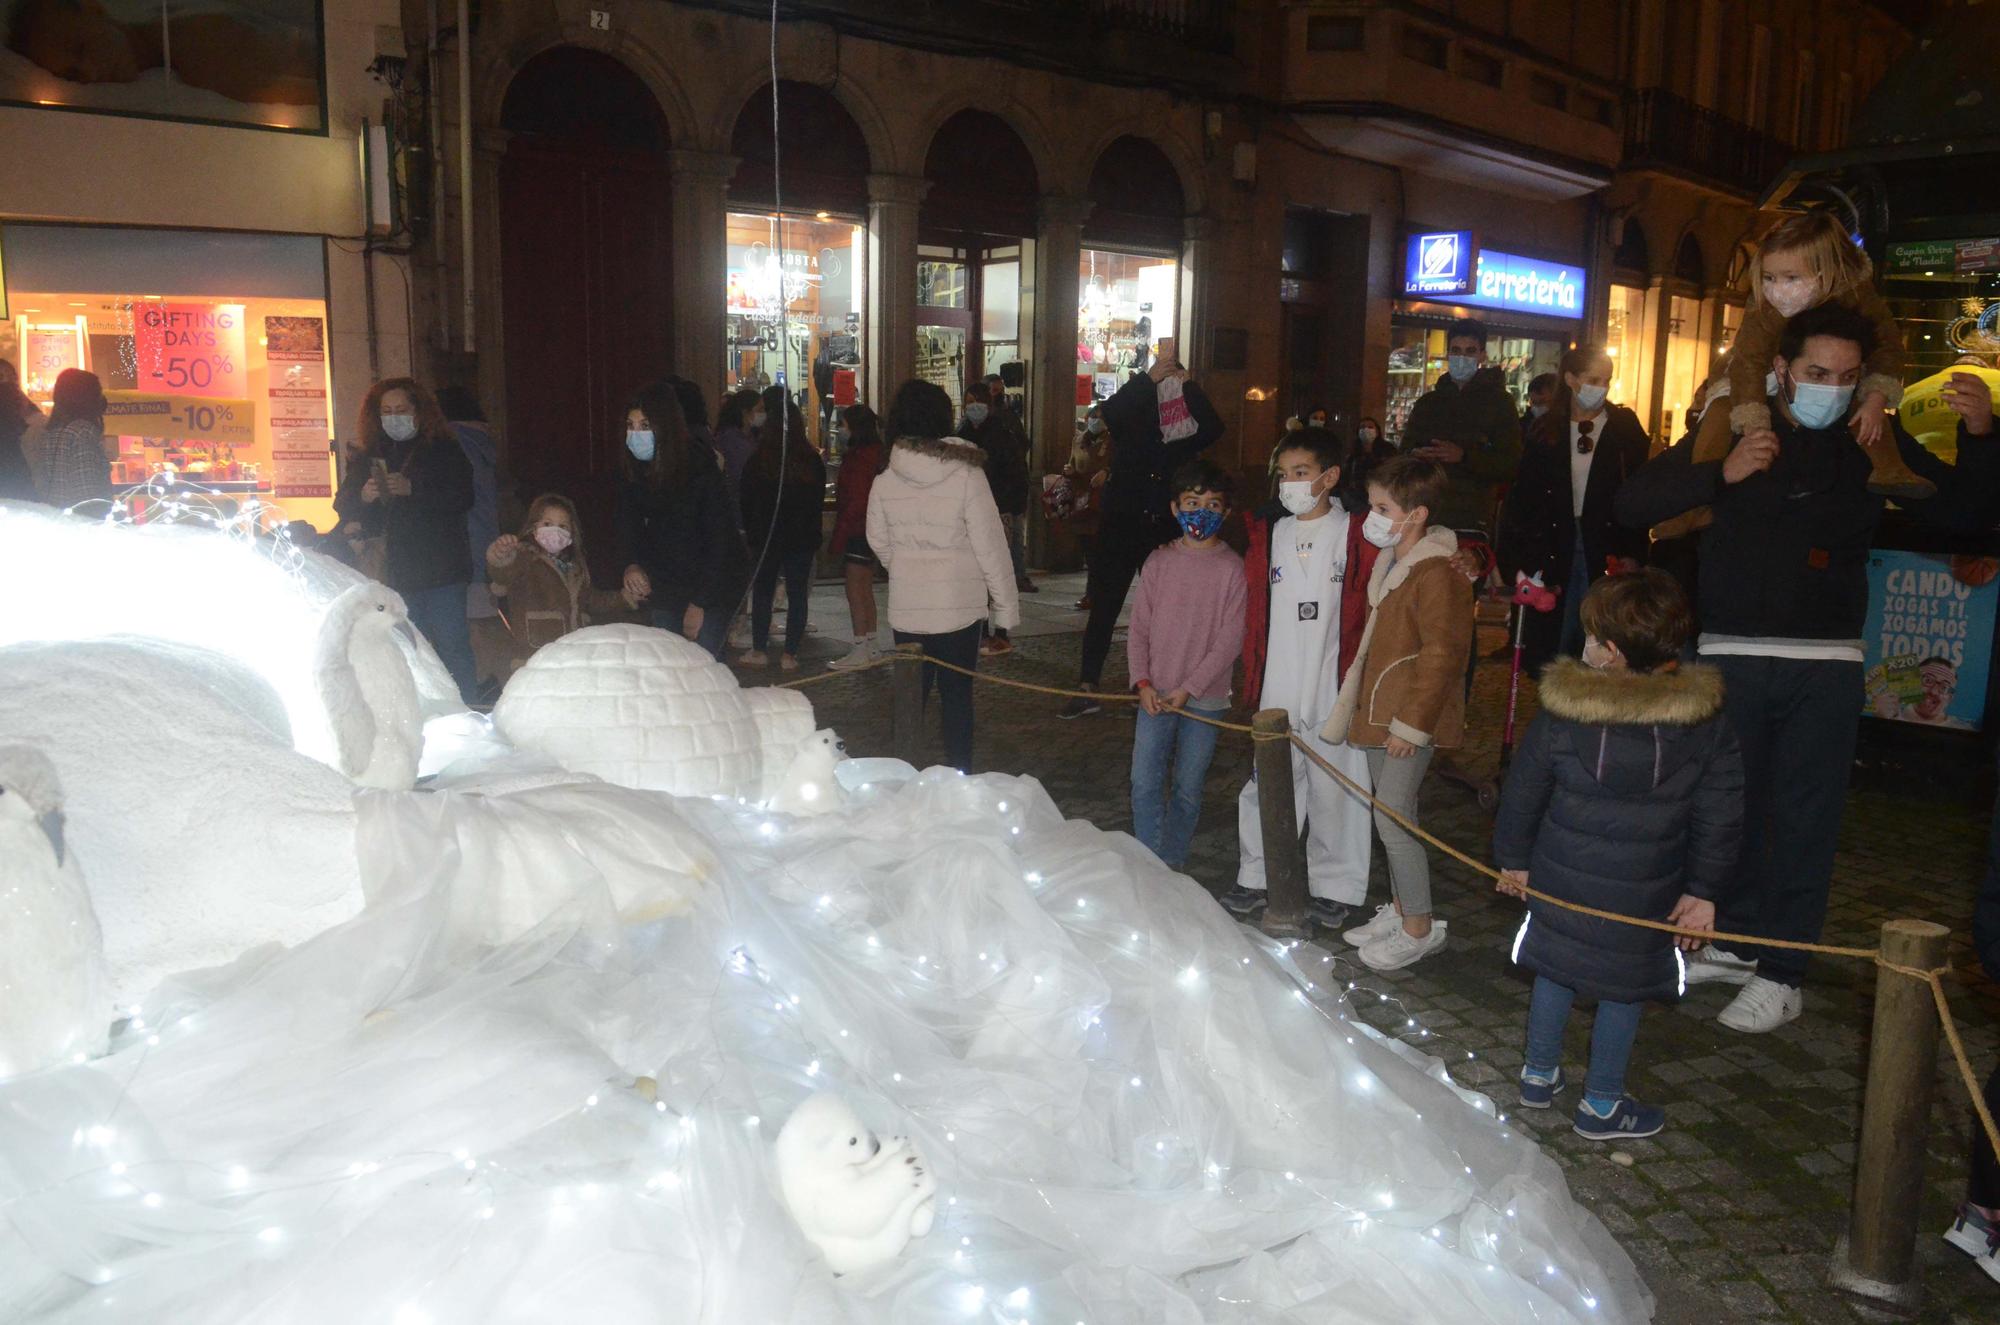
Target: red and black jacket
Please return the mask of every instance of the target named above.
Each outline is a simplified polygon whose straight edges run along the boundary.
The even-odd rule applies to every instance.
[[[1248,588],[1243,666],[1242,703],[1253,712],[1259,704],[1267,651],[1271,593],[1271,534],[1276,522],[1287,514],[1274,500],[1244,516],[1247,544],[1244,559]],[[1342,681],[1358,650],[1368,615],[1367,591],[1379,550],[1361,536],[1363,521],[1358,514],[1349,513],[1344,577],[1339,602],[1340,641],[1335,683]]]

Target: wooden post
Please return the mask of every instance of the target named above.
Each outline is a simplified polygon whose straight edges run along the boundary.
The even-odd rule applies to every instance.
[[[1836,1247],[1830,1279],[1834,1286],[1897,1312],[1914,1313],[1922,1297],[1915,1254],[1940,1030],[1933,994],[1925,981],[1879,968],[1849,1228]],[[1949,929],[1931,922],[1897,918],[1882,925],[1881,948],[1888,963],[1926,971],[1945,965]]]
[[[923,700],[922,679],[924,670],[922,645],[904,642],[896,647],[897,662],[892,668],[892,730],[895,757],[921,768]]]
[[[1292,773],[1289,714],[1280,708],[1256,712],[1252,724],[1256,737],[1253,749],[1254,765],[1258,788],[1267,900],[1260,927],[1267,935],[1284,938],[1310,938],[1311,924],[1306,911],[1307,887]]]

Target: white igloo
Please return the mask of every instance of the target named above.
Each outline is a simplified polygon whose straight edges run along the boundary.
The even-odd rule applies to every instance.
[[[815,727],[810,702],[793,690],[740,688],[732,673],[697,645],[663,630],[624,624],[585,628],[541,648],[510,680],[492,715],[497,730],[515,748],[548,757],[571,771],[588,773],[620,785],[686,796],[724,795],[762,801],[776,795],[786,770]]]

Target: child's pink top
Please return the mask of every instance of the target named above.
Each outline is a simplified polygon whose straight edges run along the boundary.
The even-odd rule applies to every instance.
[[[1129,675],[1134,685],[1147,679],[1164,697],[1184,688],[1195,701],[1227,704],[1231,677],[1243,643],[1247,593],[1242,557],[1226,546],[1194,550],[1177,541],[1151,553],[1141,572],[1130,620],[1128,643]]]

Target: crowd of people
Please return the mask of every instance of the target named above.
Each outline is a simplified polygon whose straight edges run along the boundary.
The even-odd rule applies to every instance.
[[[1080,678],[1060,718],[1094,714],[1117,623],[1131,597],[1126,659],[1137,708],[1130,768],[1133,833],[1171,867],[1187,866],[1222,715],[1233,706],[1288,713],[1311,918],[1379,971],[1409,967],[1446,946],[1424,846],[1412,833],[1425,777],[1465,738],[1479,581],[1518,585],[1525,663],[1540,675],[1539,709],[1505,781],[1492,851],[1504,890],[1558,898],[1621,915],[1798,944],[1820,938],[1859,725],[1868,557],[1886,499],[1950,534],[1978,533],[2000,517],[2000,460],[1987,381],[1962,372],[1942,392],[1958,419],[1956,461],[1940,461],[1895,421],[1905,354],[1862,252],[1829,217],[1808,213],[1777,226],[1757,252],[1743,331],[1677,443],[1655,456],[1637,415],[1609,397],[1614,365],[1604,347],[1577,344],[1515,404],[1475,319],[1448,328],[1445,373],[1412,408],[1398,449],[1370,417],[1341,439],[1318,407],[1291,421],[1269,458],[1268,491],[1248,495],[1210,453],[1224,424],[1168,337],[1147,366],[1085,412],[1063,477],[1067,517],[1087,562]],[[819,556],[841,565],[855,643],[834,669],[876,661],[878,576],[887,575],[889,631],[924,652],[951,764],[973,765],[973,678],[982,658],[1007,652],[1031,581],[1024,556],[1034,448],[998,376],[966,384],[961,411],[937,384],[904,382],[883,418],[860,403],[844,408],[830,539],[821,534],[829,466],[785,387],[731,393],[711,426],[696,383],[666,376],[632,393],[621,439],[615,530],[586,530],[572,494],[538,493],[503,534],[496,444],[471,393],[393,377],[367,392],[334,504],[341,523],[328,545],[398,591],[468,701],[489,693],[540,646],[594,621],[644,619],[724,659],[739,618],[748,625],[739,665],[799,669]],[[1706,981],[1740,986],[1717,1021],[1738,1033],[1768,1032],[1802,1015],[1807,961],[1797,948],[1678,939],[1534,900],[1512,956],[1535,974],[1520,1100],[1547,1108],[1564,1089],[1563,1027],[1579,995],[1597,1005],[1576,1130],[1597,1139],[1652,1135],[1665,1117],[1623,1089],[1643,1003]],[[70,505],[111,496],[101,384],[88,372],[63,372],[45,417],[0,363],[0,497]],[[1238,793],[1239,871],[1219,900],[1243,917],[1262,906],[1266,866],[1260,786]],[[2000,1166],[1982,1153],[1978,1188],[1956,1231],[2000,1247]],[[1982,951],[2000,963],[2000,808],[1983,909]],[[585,534],[616,540],[624,572],[613,588],[592,581]],[[497,676],[480,677],[472,631],[486,618],[505,629]],[[1386,860],[1390,896],[1362,921],[1375,838]]]

